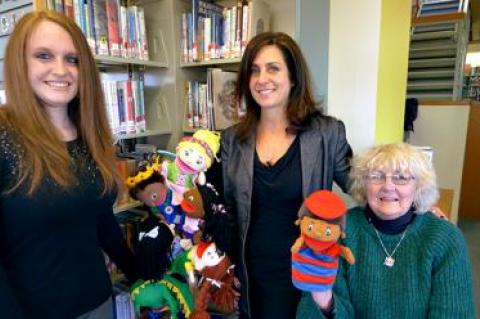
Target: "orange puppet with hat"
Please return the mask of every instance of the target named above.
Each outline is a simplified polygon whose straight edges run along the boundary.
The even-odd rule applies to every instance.
[[[294,244],[291,249],[292,255],[292,281],[295,287],[304,291],[323,291],[331,289],[335,280],[338,267],[338,257],[342,255],[351,265],[356,261],[350,249],[338,243],[339,238],[345,238],[344,227],[347,208],[342,199],[332,192],[325,190],[321,190],[308,195],[298,213],[299,217],[295,224],[300,226],[300,230],[301,234]]]

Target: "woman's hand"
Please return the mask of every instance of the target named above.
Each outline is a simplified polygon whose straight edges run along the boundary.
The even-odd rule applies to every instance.
[[[441,207],[436,206],[432,206],[430,209],[431,212],[436,216],[442,219],[448,220],[448,218],[444,212],[439,208]]]
[[[333,295],[332,290],[325,290],[327,291],[311,292],[311,294],[313,299],[323,312],[326,313],[330,312],[332,307],[333,301]]]

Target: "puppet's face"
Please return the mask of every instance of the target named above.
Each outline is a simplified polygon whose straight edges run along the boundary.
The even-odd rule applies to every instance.
[[[300,222],[300,229],[302,234],[310,238],[320,241],[326,242],[335,241],[339,239],[342,233],[341,227],[339,225],[331,224],[326,221],[314,218],[307,216],[303,216]]]
[[[200,258],[196,255],[195,255],[194,259],[195,268],[200,271],[204,269],[206,267],[210,267],[214,266],[218,264],[225,258],[225,254],[220,252],[217,248],[215,244],[216,243],[210,243],[209,245],[202,254]]]
[[[184,174],[189,174],[198,173],[207,169],[207,163],[204,155],[195,148],[188,145],[186,145],[177,150],[176,164]]]
[[[163,204],[166,198],[167,188],[163,183],[157,182],[156,183],[152,183],[148,185],[142,190],[137,193],[137,198],[147,206],[150,207],[155,207]]]
[[[180,205],[182,209],[186,214],[187,216],[195,218],[203,218],[205,214],[202,197],[197,187],[193,187],[195,188],[190,189],[183,194],[183,199]]]

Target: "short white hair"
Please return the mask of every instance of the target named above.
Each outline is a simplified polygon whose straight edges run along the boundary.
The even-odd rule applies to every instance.
[[[366,176],[373,171],[388,169],[411,175],[415,178],[415,184],[416,188],[413,202],[416,213],[422,213],[427,211],[437,202],[439,195],[436,179],[436,175],[432,164],[425,154],[415,147],[405,143],[395,143],[391,144],[385,144],[372,147],[363,154],[355,156],[352,162],[352,169],[350,175],[352,183],[350,191],[353,197],[361,204],[367,204]]]

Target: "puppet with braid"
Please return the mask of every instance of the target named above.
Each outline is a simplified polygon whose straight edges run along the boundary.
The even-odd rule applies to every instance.
[[[294,244],[291,249],[292,255],[292,281],[295,287],[304,291],[323,291],[331,289],[335,280],[338,267],[338,257],[342,255],[350,264],[354,263],[355,259],[350,249],[337,243],[338,240],[345,237],[344,229],[345,221],[345,215],[347,208],[341,198],[331,191],[321,190],[308,195],[298,213],[299,217],[295,224],[300,226],[301,234]]]
[[[235,309],[238,295],[236,287],[239,284],[234,275],[234,268],[228,255],[231,251],[231,242],[230,237],[232,233],[231,227],[232,223],[232,218],[221,202],[219,195],[212,185],[207,184],[205,185],[197,185],[198,189],[202,196],[205,213],[205,223],[202,229],[202,239],[200,243],[194,246],[190,252],[190,258],[194,266],[195,271],[200,274],[200,279],[198,282],[198,291],[195,295],[195,308],[189,318],[192,319],[208,319],[210,316],[207,311],[207,307],[210,302],[218,311],[224,313],[232,313]]]
[[[199,129],[193,135],[182,138],[176,148],[176,156],[174,161],[164,161],[162,164],[162,174],[166,179],[167,187],[173,191],[172,204],[179,205],[182,201],[184,192],[194,187],[196,183],[203,185],[205,182],[205,172],[212,164],[220,147],[220,136],[218,133],[204,129]]]

